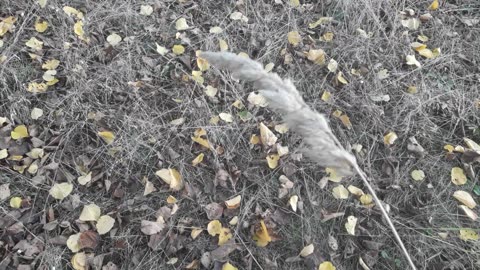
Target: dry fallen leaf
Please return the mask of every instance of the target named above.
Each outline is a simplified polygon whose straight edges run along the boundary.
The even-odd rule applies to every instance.
[[[225,113],[223,112],[219,114],[220,119],[228,123],[232,123],[233,121],[233,116],[229,113]]]
[[[92,179],[92,172],[87,173],[89,174],[83,175],[78,177],[77,180],[80,185],[85,185],[91,181]]]
[[[241,195],[239,195],[235,197],[226,201],[225,200],[225,205],[226,205],[228,209],[235,209],[239,207],[241,202]]]
[[[197,157],[194,157],[196,158],[192,160],[192,166],[196,166],[203,161],[204,155],[204,153],[200,153],[201,154],[197,155]]]
[[[73,269],[78,270],[88,270],[88,259],[87,254],[83,253],[85,252],[79,252],[81,253],[77,253],[71,258],[71,262]]]
[[[320,18],[316,21],[313,23],[309,23],[308,28],[314,28],[320,25],[321,25],[331,22],[333,19],[333,17],[322,17]]]
[[[424,180],[425,176],[425,173],[421,170],[413,170],[411,173],[411,175],[412,179],[416,181],[420,181]]]
[[[40,33],[42,33],[46,31],[48,27],[48,22],[46,21],[40,22],[38,19],[35,23],[35,30]]]
[[[419,19],[417,18],[407,18],[409,19],[401,20],[402,27],[403,26],[411,30],[417,30],[419,27],[421,23]]]
[[[31,114],[30,115],[33,120],[38,120],[43,114],[43,110],[39,108],[34,108],[31,112]]]
[[[223,32],[223,29],[222,28],[218,26],[213,26],[215,27],[211,27],[209,31],[209,33],[214,34],[219,34]]]
[[[38,0],[38,3],[42,9],[43,8],[46,6],[47,2],[47,0]]]
[[[58,200],[61,200],[65,198],[71,193],[73,189],[73,185],[71,183],[65,182],[63,183],[55,183],[50,190],[49,193],[52,197]]]
[[[238,270],[238,268],[237,268],[228,262],[226,262],[222,267],[222,269],[220,270]]]
[[[393,132],[390,132],[384,136],[384,144],[388,146],[391,145],[395,144],[394,143],[398,138],[398,137],[396,133],[392,131]]]
[[[16,127],[11,132],[11,138],[15,140],[21,139],[24,138],[28,138],[29,136],[29,134],[26,126],[24,125],[20,125]]]
[[[112,46],[115,46],[119,44],[122,40],[122,37],[119,35],[115,33],[110,34],[107,38],[107,42]]]
[[[359,197],[365,194],[364,193],[360,188],[359,188],[355,186],[351,185],[350,184],[347,188],[349,192]]]
[[[222,39],[217,40],[219,41],[220,52],[221,51],[228,51],[228,45],[226,41]]]
[[[106,142],[104,143],[110,144],[114,142],[115,137],[114,133],[110,131],[101,131],[97,134]]]
[[[145,179],[145,186],[143,195],[146,196],[156,191],[157,191],[157,190],[154,185],[151,181],[147,181],[149,180],[145,178],[147,177],[143,178]]]
[[[99,208],[96,204],[88,204],[90,205],[85,205],[80,215],[79,220],[84,221],[97,221],[99,218],[101,214],[100,206]]]
[[[334,168],[327,167],[326,166],[325,171],[328,175],[327,178],[329,181],[335,182],[337,183],[342,181],[343,176],[339,174],[338,173]]]
[[[437,0],[435,0],[429,5],[428,10],[432,10],[433,11],[437,10],[439,6],[439,1]]]
[[[332,58],[331,60],[330,58],[329,64],[328,62],[327,68],[330,72],[335,73],[338,67],[338,62]]]
[[[191,232],[191,237],[192,239],[196,239],[200,234],[203,230],[198,228],[193,228]]]
[[[287,34],[287,36],[288,42],[294,46],[296,46],[300,43],[302,39],[298,31],[292,31]]]
[[[418,67],[421,67],[420,61],[416,60],[415,55],[407,55],[406,58],[406,64],[409,65],[414,65]]]
[[[462,168],[458,167],[455,167],[451,169],[451,180],[453,184],[458,185],[463,185],[467,182],[467,178]]]
[[[474,221],[478,219],[478,215],[472,210],[466,206],[465,205],[461,205],[459,206],[470,219],[474,220]]]
[[[141,231],[146,235],[153,235],[158,233],[162,231],[165,226],[164,222],[161,218],[160,220],[154,221],[142,220],[141,223]]]
[[[221,233],[222,229],[222,225],[219,220],[213,220],[208,223],[207,228],[208,233],[212,236],[215,236]]]
[[[25,45],[31,48],[36,51],[38,51],[42,50],[43,46],[43,42],[34,37],[31,37],[25,44]]]
[[[265,125],[262,123],[261,122],[259,126],[260,128],[260,135],[261,141],[264,146],[272,146],[276,143],[277,139],[277,138],[273,132]]]
[[[149,5],[141,5],[140,10],[140,14],[146,16],[150,16],[153,12],[153,7]]]
[[[372,203],[373,199],[371,195],[369,194],[364,194],[360,196],[359,200],[362,204],[363,205],[370,205]]]
[[[97,220],[96,227],[98,234],[101,235],[108,233],[113,227],[115,223],[115,219],[114,219],[108,215],[103,215]]]
[[[326,91],[324,91],[321,97],[322,100],[326,102],[329,102],[331,98],[332,94],[330,92]]]
[[[174,45],[172,48],[172,52],[176,55],[180,55],[184,53],[185,51],[185,47],[182,45]]]
[[[279,132],[277,133],[283,134],[287,133],[289,129],[287,124],[283,123],[285,124],[278,124],[274,126],[275,131]]]
[[[318,270],[336,270],[336,268],[330,261],[326,261],[324,262],[323,262],[319,265]]]
[[[297,210],[298,199],[299,199],[297,195],[294,195],[290,197],[289,202],[290,205],[293,211],[296,212]]]
[[[269,234],[266,226],[263,219],[260,222],[260,227],[257,231],[256,229],[253,239],[255,241],[256,245],[260,247],[264,247],[268,245],[272,240],[272,239]]]
[[[169,168],[171,169],[162,169],[156,172],[156,175],[160,177],[165,183],[169,184],[171,189],[175,191],[178,191],[182,189],[184,185],[182,178],[179,172],[175,169]]]
[[[280,155],[278,154],[268,154],[266,158],[268,166],[271,169],[276,169],[274,168],[278,167],[278,162],[280,158]]]
[[[347,219],[347,222],[345,223],[345,227],[348,234],[353,235],[355,235],[355,229],[357,221],[357,218],[353,216],[349,216]]]
[[[210,97],[214,97],[217,94],[218,90],[218,89],[210,85],[207,85],[204,91],[206,95]]]
[[[319,65],[324,65],[326,61],[325,58],[325,52],[321,49],[310,49],[306,54],[308,60],[309,60]]]
[[[228,242],[228,240],[232,238],[233,236],[230,229],[228,228],[221,228],[219,235],[218,245],[221,246]]]
[[[349,192],[343,185],[339,185],[332,189],[332,193],[334,197],[334,198],[339,199],[348,199]]]
[[[260,94],[254,93],[256,92],[252,92],[248,95],[247,99],[249,103],[254,105],[257,106],[262,107],[266,107],[268,104],[266,99]]]
[[[20,197],[13,197],[11,198],[9,203],[11,207],[16,209],[21,208],[22,200],[22,198]]]
[[[71,252],[75,253],[79,251],[80,251],[81,247],[80,249],[79,241],[81,233],[77,233],[77,234],[70,235],[66,242],[67,247],[71,250]]]
[[[9,183],[0,185],[0,202],[7,199],[9,196],[10,198],[11,193],[9,187]]]
[[[475,208],[476,207],[476,203],[472,196],[467,192],[466,191],[458,190],[454,192],[453,197],[471,209]]]
[[[460,229],[459,234],[460,232],[460,239],[461,239],[465,241],[472,240],[472,241],[476,241],[479,239],[479,235],[478,234],[475,230],[471,229]]]
[[[339,82],[345,85],[349,83],[348,82],[343,76],[343,72],[339,71],[336,78],[338,82]]]
[[[304,257],[306,257],[310,255],[314,252],[314,245],[312,244],[310,244],[306,246],[300,251],[299,256]]]
[[[175,27],[177,31],[187,30],[189,27],[185,18],[179,18],[175,23]]]

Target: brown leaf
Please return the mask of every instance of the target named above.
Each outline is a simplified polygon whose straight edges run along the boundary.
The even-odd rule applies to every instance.
[[[223,206],[217,203],[213,202],[205,206],[205,211],[207,215],[208,219],[212,220],[219,219],[220,219],[223,213]]]
[[[141,230],[144,234],[149,235],[151,235],[159,233],[165,226],[165,225],[160,222],[149,221],[147,220],[142,220],[141,223]]]
[[[100,238],[99,236],[96,232],[92,231],[84,231],[86,232],[82,232],[79,239],[79,243],[80,249],[86,248],[95,249],[98,245]]]
[[[234,238],[231,238],[221,246],[214,250],[210,252],[210,258],[215,261],[221,260],[225,258],[231,253],[236,250],[238,246],[237,245],[235,242]]]

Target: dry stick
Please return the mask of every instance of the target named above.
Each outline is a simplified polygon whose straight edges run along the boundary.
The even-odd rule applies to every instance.
[[[203,52],[200,56],[206,59],[212,64],[231,71],[232,75],[240,79],[254,82],[255,87],[257,87],[268,102],[268,106],[282,113],[284,120],[288,126],[301,135],[305,144],[309,146],[309,150],[307,153],[312,160],[325,167],[333,167],[339,174],[346,175],[351,175],[358,173],[372,195],[382,214],[387,221],[395,237],[412,269],[417,270],[396,229],[384,208],[363,172],[359,167],[354,156],[345,150],[331,130],[325,117],[321,114],[311,109],[305,102],[291,81],[281,79],[277,74],[266,72],[261,64],[257,62],[231,53],[223,52]]]

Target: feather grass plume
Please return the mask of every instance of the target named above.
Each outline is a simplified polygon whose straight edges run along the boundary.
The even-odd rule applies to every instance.
[[[227,52],[202,52],[200,56],[213,65],[221,69],[225,69],[231,72],[233,76],[241,80],[253,82],[255,86],[266,99],[268,103],[268,106],[281,114],[289,128],[301,135],[308,149],[306,153],[309,158],[322,166],[334,168],[339,174],[348,175],[359,174],[383,214],[412,269],[416,269],[410,256],[397,232],[395,227],[362,170],[359,167],[354,156],[344,149],[335,136],[329,126],[325,116],[311,109],[305,102],[291,81],[282,79],[277,74],[266,72],[261,64],[255,61]]]

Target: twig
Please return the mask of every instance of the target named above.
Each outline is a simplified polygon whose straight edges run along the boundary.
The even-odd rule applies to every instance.
[[[390,227],[396,240],[401,248],[412,269],[417,270],[397,231],[379,199],[362,171],[359,167],[354,156],[344,149],[331,130],[325,117],[321,114],[311,109],[305,102],[291,81],[281,79],[276,73],[269,73],[265,71],[260,63],[231,53],[223,52],[204,52],[199,56],[204,58],[212,64],[224,69],[231,71],[233,76],[243,80],[254,82],[254,86],[259,89],[260,93],[267,99],[269,107],[281,113],[287,125],[301,135],[304,142],[309,148],[307,152],[308,156],[322,166],[334,168],[339,174],[346,175],[351,175],[358,173],[367,187]]]

